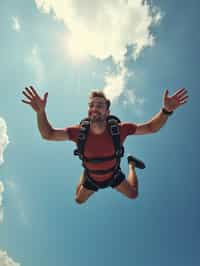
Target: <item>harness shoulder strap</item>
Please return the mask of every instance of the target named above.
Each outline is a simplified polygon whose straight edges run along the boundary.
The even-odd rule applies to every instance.
[[[124,153],[124,149],[122,145],[121,147],[120,136],[120,132],[119,123],[121,122],[118,117],[112,115],[107,118],[109,119],[107,119],[110,132],[110,133],[112,137],[115,150],[115,154],[118,159],[123,156]]]
[[[86,141],[88,133],[90,126],[90,122],[88,118],[84,118],[86,119],[81,120],[80,124],[80,128],[78,136],[77,147],[76,151],[75,149],[74,151],[74,155],[78,155],[81,160],[85,159],[84,158],[84,148]]]

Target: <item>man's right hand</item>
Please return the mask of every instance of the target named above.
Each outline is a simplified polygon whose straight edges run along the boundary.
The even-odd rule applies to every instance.
[[[32,85],[28,88],[27,86],[23,92],[26,98],[26,100],[22,100],[25,104],[29,104],[37,113],[41,113],[44,112],[47,101],[48,93],[45,93],[43,98],[40,97]]]

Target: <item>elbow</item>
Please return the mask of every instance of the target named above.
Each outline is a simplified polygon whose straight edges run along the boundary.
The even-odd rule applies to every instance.
[[[155,133],[159,132],[160,128],[152,128],[151,131],[151,133]]]
[[[152,133],[157,133],[160,129],[160,128],[152,124],[149,124],[149,131]]]
[[[41,132],[41,135],[42,139],[47,140],[52,140],[52,132],[50,131],[48,132]]]
[[[42,139],[46,140],[50,140],[49,136],[46,134],[41,134]]]

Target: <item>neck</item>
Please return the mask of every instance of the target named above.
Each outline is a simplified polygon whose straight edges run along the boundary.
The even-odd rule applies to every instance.
[[[96,134],[100,134],[104,132],[106,128],[107,123],[105,122],[107,121],[104,121],[100,122],[93,122],[90,124],[90,128],[93,133]]]

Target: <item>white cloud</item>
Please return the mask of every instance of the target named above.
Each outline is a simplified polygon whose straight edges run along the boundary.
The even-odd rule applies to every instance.
[[[106,96],[112,101],[113,101],[119,97],[122,93],[125,86],[125,77],[127,73],[127,69],[122,65],[118,67],[118,73],[116,74],[107,74],[105,77],[105,86],[103,90]]]
[[[40,55],[39,47],[36,44],[32,49],[30,54],[25,60],[26,63],[31,67],[34,72],[36,80],[36,81],[40,82],[43,81],[45,74],[44,65]]]
[[[105,85],[104,90],[108,96],[113,100],[120,96],[125,91],[126,79],[130,75],[128,70],[124,66],[125,58],[128,46],[132,51],[132,57],[136,60],[144,48],[154,46],[155,40],[150,30],[151,26],[154,26],[160,22],[162,15],[159,9],[146,1],[138,0],[95,0],[97,1],[86,0],[82,1],[78,0],[35,0],[37,8],[43,12],[53,14],[54,18],[63,22],[66,26],[68,30],[67,41],[67,45],[71,55],[75,55],[81,58],[91,56],[101,60],[111,57],[115,65],[120,65],[117,74],[105,74]]]
[[[16,262],[11,258],[9,257],[6,251],[0,250],[0,266],[20,266],[20,264]]]
[[[151,9],[151,11],[153,15],[153,21],[151,21],[155,24],[159,24],[161,20],[164,16],[165,15],[163,11],[161,11],[159,7],[155,6],[154,5]]]
[[[159,10],[154,8],[154,12],[151,12],[151,7],[145,2],[143,5],[141,0],[128,1],[126,0],[98,0],[94,1],[88,0],[81,1],[77,0],[59,0],[55,1],[49,0],[35,0],[37,7],[45,13],[52,13],[56,19],[63,21],[70,32],[69,38],[70,46],[79,51],[81,46],[81,52],[95,57],[99,59],[106,59],[111,55],[115,62],[123,61],[127,45],[134,45],[133,54],[135,57],[139,55],[143,48],[149,46],[153,46],[153,37],[149,29],[151,25],[159,20]]]
[[[3,221],[3,204],[2,201],[3,203],[3,198],[4,186],[2,181],[0,181],[0,223],[4,222]]]
[[[14,16],[12,18],[11,16],[12,24],[11,25],[13,30],[17,32],[19,32],[21,30],[21,26],[19,20],[19,18]]]
[[[6,123],[4,119],[0,117],[0,165],[4,162],[3,155],[4,152],[6,148],[9,143],[9,141],[7,133],[7,127]]]
[[[123,90],[126,86],[126,82],[127,78],[134,76],[134,72],[129,72],[127,68],[122,64],[118,65],[118,72],[114,74],[110,74],[108,73],[105,77],[105,83],[104,92],[108,98],[112,101],[115,101],[119,96],[123,95],[124,100],[123,101],[124,106],[131,104],[137,105],[138,107],[143,105],[145,101],[145,99],[136,95],[135,90],[136,89],[129,89]]]

